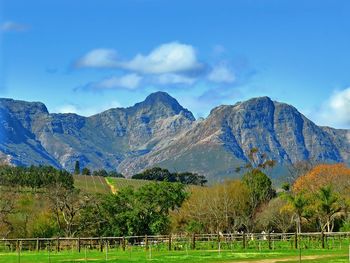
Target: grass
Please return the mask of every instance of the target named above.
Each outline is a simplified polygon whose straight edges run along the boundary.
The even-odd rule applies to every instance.
[[[79,189],[85,192],[90,193],[116,193],[117,191],[126,187],[133,187],[135,190],[149,183],[156,182],[156,181],[145,180],[137,179],[131,179],[111,177],[88,176],[84,175],[74,175],[74,186]],[[199,188],[200,186],[191,185],[187,187],[190,189]]]
[[[74,175],[74,186],[79,189],[86,192],[91,193],[106,193],[111,192],[111,190],[104,177],[96,176],[76,175]]]
[[[19,256],[16,252],[8,253],[0,253],[0,263],[13,263],[17,262],[26,263],[34,262],[36,263],[53,262],[51,263],[60,262],[130,262],[194,262],[259,262],[259,260],[275,259],[270,262],[291,262],[298,262],[298,250],[270,251],[272,250],[254,251],[249,251],[245,252],[239,251],[220,251],[214,250],[210,251],[206,250],[184,251],[159,251],[151,249],[147,251],[138,249],[133,250],[133,247],[128,247],[125,252],[118,249],[113,249],[109,250],[106,259],[106,252],[100,252],[96,250],[82,249],[80,254],[76,251],[63,251],[59,253],[46,251],[34,252],[22,252],[19,260]],[[342,250],[302,250],[302,262],[348,262],[347,249]],[[315,257],[313,260],[309,257]]]
[[[118,189],[121,189],[127,187],[132,187],[136,189],[137,189],[148,183],[152,182],[153,181],[144,180],[134,179],[118,178],[110,177],[106,179],[110,182],[109,183],[115,186],[116,191],[118,191]]]

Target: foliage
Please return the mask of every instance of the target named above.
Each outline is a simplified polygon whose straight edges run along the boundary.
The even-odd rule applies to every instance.
[[[8,235],[12,232],[14,227],[10,219],[10,217],[15,211],[15,200],[17,199],[16,192],[12,189],[10,188],[0,187],[0,238],[8,237]]]
[[[129,188],[123,188],[114,195],[110,194],[101,198],[101,203],[87,205],[88,211],[84,211],[84,215],[82,220],[84,224],[89,226],[89,231],[94,230],[95,234],[100,234],[114,236],[130,235],[161,234],[169,233],[170,227],[170,219],[169,215],[170,211],[179,208],[187,197],[187,194],[183,185],[176,183],[151,183],[143,186],[136,190]]]
[[[245,222],[244,225],[247,231],[251,232],[254,227],[254,222],[256,214],[258,211],[259,207],[266,203],[273,198],[276,194],[275,190],[272,187],[272,183],[269,177],[259,169],[253,169],[247,172],[243,175],[242,180],[243,184],[247,187],[249,194],[249,200],[248,204],[249,209],[246,212]]]
[[[260,153],[258,148],[252,147],[254,148],[251,148],[248,154],[248,158],[249,162],[246,165],[242,166],[236,168],[236,172],[240,172],[243,170],[245,170],[249,172],[253,170],[263,170],[268,168],[272,168],[275,166],[276,162],[275,160],[267,159],[267,157],[268,157],[266,153]]]
[[[95,176],[107,177],[124,178],[124,176],[122,174],[115,171],[107,171],[104,169],[99,169],[101,170],[97,170],[93,171],[92,175]]]
[[[169,170],[158,167],[153,167],[155,168],[148,169],[144,171],[143,172],[132,176],[133,179],[153,180],[157,181],[176,182],[192,185],[199,185],[203,186],[207,181],[205,177],[205,176],[194,173],[187,172],[181,173],[171,173]]]
[[[75,162],[74,170],[74,174],[76,175],[80,174],[80,162],[78,161]]]
[[[280,197],[272,199],[269,203],[262,207],[262,208],[258,213],[256,222],[260,228],[266,232],[272,232],[272,231],[285,233],[289,231],[293,225],[293,216],[294,212],[292,206],[284,199]]]
[[[210,233],[227,232],[232,232],[236,231],[241,227],[245,213],[248,208],[249,192],[245,185],[240,181],[236,180],[234,181],[228,181],[222,184],[218,184],[212,187],[192,189],[190,197],[183,205],[177,213],[174,213],[176,228],[182,231],[202,231]]]
[[[309,215],[309,219],[314,221],[319,226],[319,230],[333,231],[336,222],[341,223],[343,218],[347,217],[350,198],[350,169],[343,164],[319,164],[304,175],[300,176],[295,182],[292,189],[294,195],[305,200],[306,204],[303,208],[303,212],[308,211]],[[299,214],[301,215],[301,209],[300,207]]]
[[[54,184],[58,183],[62,184],[66,188],[73,188],[73,178],[71,174],[64,170],[58,170],[51,166],[40,166],[20,167],[4,166],[0,166],[0,185],[12,187],[16,186],[27,187],[34,189],[47,187]]]
[[[333,185],[337,192],[350,196],[350,169],[344,164],[319,164],[307,173],[297,179],[293,186],[293,191],[297,192],[306,191],[310,192],[315,193],[322,187],[329,185]]]
[[[81,174],[84,175],[91,175],[91,172],[89,168],[85,167],[82,169],[82,170]]]

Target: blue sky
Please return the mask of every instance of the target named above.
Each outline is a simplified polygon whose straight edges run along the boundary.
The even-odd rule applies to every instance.
[[[84,115],[90,115],[111,107],[129,106],[144,99],[149,93],[159,90],[167,91],[197,116],[206,117],[212,107],[222,104],[230,104],[256,96],[268,96],[273,99],[292,104],[318,124],[335,126],[341,128],[350,128],[350,2],[333,0],[304,1],[270,0],[185,1],[153,0],[102,0],[96,1],[46,0],[2,0],[0,6],[1,53],[0,70],[0,96],[32,101],[43,101],[51,112],[74,112]]]

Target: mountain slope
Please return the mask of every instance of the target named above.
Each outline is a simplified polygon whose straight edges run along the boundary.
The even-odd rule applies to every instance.
[[[144,101],[127,108],[117,108],[108,110],[90,117],[84,117],[73,114],[50,114],[42,103],[32,103],[7,99],[0,99],[0,151],[11,159],[11,162],[17,165],[48,164],[71,170],[78,159],[82,166],[87,166],[93,169],[116,169],[129,176],[148,167],[159,165],[173,170],[198,172],[207,175],[209,179],[236,176],[235,169],[247,161],[250,149],[256,147],[278,162],[280,167],[302,160],[312,160],[318,162],[350,162],[350,130],[339,130],[327,127],[319,127],[309,120],[290,105],[273,101],[267,97],[256,98],[233,105],[224,105],[214,108],[206,119],[196,121],[191,112],[181,106],[174,98],[163,92],[150,94]]]
[[[174,169],[181,170],[191,167],[195,170],[213,177],[228,176],[234,176],[234,171],[238,164],[247,161],[250,148],[257,147],[262,152],[266,153],[271,159],[275,160],[282,166],[302,160],[311,160],[315,162],[349,162],[350,146],[350,139],[344,140],[349,135],[349,131],[318,127],[290,105],[271,101],[268,97],[254,99],[231,106],[220,106],[214,109],[204,121],[196,123],[192,129],[178,136],[170,143],[159,147],[146,155],[137,158],[124,160],[119,167],[122,172],[131,173],[152,165],[163,165]]]
[[[160,140],[164,140],[180,131],[189,127],[195,120],[192,114],[166,93],[158,92],[147,97],[145,101],[128,108],[118,108],[108,110],[90,117],[84,117],[73,114],[49,114],[46,109],[34,111],[39,104],[4,99],[0,100],[0,108],[9,114],[1,114],[1,119],[4,123],[3,127],[10,127],[1,130],[2,137],[7,139],[1,143],[1,151],[11,156],[12,162],[20,165],[24,165],[44,163],[71,170],[78,159],[83,166],[88,166],[94,169],[104,168],[109,169],[115,169],[123,159],[129,156],[138,156],[150,151]],[[38,144],[34,148],[42,154],[48,153],[54,161],[50,162],[28,151],[28,158],[21,154],[17,154],[15,150],[19,150],[17,140],[23,137],[26,143],[30,143],[21,133],[27,134]],[[10,137],[8,130],[18,133]],[[32,107],[32,112],[26,109]],[[13,147],[14,151],[8,151]]]

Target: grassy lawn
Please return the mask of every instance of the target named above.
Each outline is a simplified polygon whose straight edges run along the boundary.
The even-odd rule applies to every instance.
[[[152,250],[146,251],[134,250],[130,247],[126,251],[114,250],[109,250],[106,258],[106,252],[99,252],[95,250],[88,250],[82,249],[80,253],[73,251],[63,251],[59,253],[54,252],[48,253],[48,251],[34,252],[23,252],[20,256],[20,261],[17,253],[0,253],[0,263],[13,263],[17,262],[28,263],[33,262],[37,263],[46,262],[135,262],[147,262],[151,261],[158,262],[250,262],[258,262],[263,259],[265,263],[274,262],[299,262],[298,259],[299,252],[296,250],[276,251],[266,250],[257,252],[257,251],[238,252],[232,251],[203,251],[199,250],[191,251],[156,251]],[[302,250],[302,262],[348,262],[347,248],[342,250]]]

